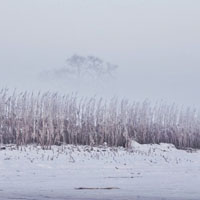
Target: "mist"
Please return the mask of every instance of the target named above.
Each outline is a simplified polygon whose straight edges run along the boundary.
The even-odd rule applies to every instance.
[[[77,92],[83,95],[97,95],[105,97],[117,96],[120,98],[127,98],[131,100],[142,100],[147,98],[152,101],[163,99],[168,102],[176,102],[177,104],[194,105],[199,107],[200,97],[198,90],[200,83],[200,60],[199,56],[200,46],[200,26],[199,1],[175,0],[171,1],[145,0],[141,1],[131,0],[112,0],[108,1],[104,0],[57,0],[29,1],[21,0],[15,1],[9,0],[7,1],[0,1],[0,86],[12,89],[34,91],[57,91],[60,93],[65,93]],[[104,60],[119,66],[115,74],[115,76],[105,81],[97,80],[92,80],[77,84],[76,82],[58,78],[50,79],[46,77],[41,78],[40,74],[49,71],[62,69],[66,64],[66,59],[74,54],[78,54],[84,56],[93,55],[99,57]]]

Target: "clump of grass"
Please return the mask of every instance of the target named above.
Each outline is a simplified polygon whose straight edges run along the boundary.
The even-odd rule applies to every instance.
[[[52,93],[48,92],[35,94],[26,92],[20,93],[15,92],[11,94],[5,89],[0,90],[0,142],[4,144],[13,143],[19,145],[24,145],[33,143],[41,145],[43,149],[48,149],[53,145],[70,144],[79,145],[101,145],[129,147],[133,139],[141,143],[171,143],[180,148],[190,147],[195,148],[200,148],[200,111],[190,108],[181,108],[176,105],[167,105],[162,102],[153,105],[146,100],[143,102],[129,102],[125,100],[118,101],[116,98],[106,101],[101,98],[78,98],[76,94],[62,96],[56,93]]]

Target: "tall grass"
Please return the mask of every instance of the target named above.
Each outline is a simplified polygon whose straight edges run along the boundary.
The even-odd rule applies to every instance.
[[[168,105],[162,102],[152,105],[149,101],[131,103],[126,100],[119,101],[115,98],[108,101],[96,98],[78,98],[75,94],[63,96],[56,93],[52,93],[48,92],[35,94],[26,92],[22,93],[15,92],[11,94],[5,89],[0,90],[0,142],[5,144],[12,143],[19,145],[23,145],[31,143],[36,143],[46,147],[62,144],[102,145],[106,142],[110,146],[120,146],[129,147],[132,139],[136,140],[140,143],[160,143],[162,142],[171,143],[180,148],[187,147],[200,148],[200,113],[198,110],[189,108],[181,108],[175,105]]]

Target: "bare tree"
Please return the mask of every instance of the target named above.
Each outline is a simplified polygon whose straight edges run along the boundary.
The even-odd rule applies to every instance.
[[[113,73],[118,67],[117,65],[110,64],[109,62],[105,62],[99,58],[97,57],[92,56],[88,56],[86,59],[87,63],[86,61],[86,70],[93,75],[97,77],[102,77],[108,75],[112,75]]]
[[[85,57],[77,55],[73,55],[73,56],[67,59],[66,62],[66,66],[58,70],[55,70],[55,75],[61,77],[69,76],[72,77],[77,77],[78,79],[83,78],[101,78],[107,76],[112,76],[114,72],[118,67],[117,65],[114,65],[108,62],[106,62],[99,58],[94,56],[89,56]]]
[[[73,55],[73,56],[69,58],[66,60],[67,64],[66,68],[68,72],[70,72],[71,74],[75,74],[79,77],[78,78],[82,77],[80,76],[84,74],[82,73],[85,73],[86,67],[86,58],[81,56],[75,55]]]

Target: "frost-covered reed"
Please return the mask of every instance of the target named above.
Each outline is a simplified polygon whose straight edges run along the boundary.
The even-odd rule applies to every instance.
[[[15,92],[12,94],[5,89],[0,91],[0,142],[5,144],[10,143],[14,143],[18,145],[23,145],[31,143],[41,144],[44,147],[49,147],[52,145],[69,144],[96,145],[102,145],[106,143],[110,146],[121,146],[128,147],[133,139],[141,143],[159,143],[164,142],[173,144],[180,148],[189,147],[200,148],[200,113],[198,110],[189,108],[181,108],[175,105],[168,105],[162,102],[153,105],[148,101],[131,103],[126,100],[119,101],[115,98],[108,101],[98,98],[79,98],[74,94],[63,96],[56,93],[52,93],[48,92],[35,94],[26,92],[22,93]]]

